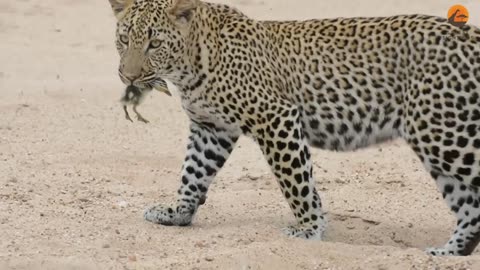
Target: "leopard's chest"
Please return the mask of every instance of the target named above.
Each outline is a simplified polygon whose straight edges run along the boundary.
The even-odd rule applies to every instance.
[[[223,113],[218,105],[207,101],[201,98],[182,98],[182,106],[187,115],[191,120],[195,122],[217,127],[223,129],[234,129],[234,125],[228,116]]]

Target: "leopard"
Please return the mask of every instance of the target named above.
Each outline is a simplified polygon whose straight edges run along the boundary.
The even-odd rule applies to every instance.
[[[248,137],[255,141],[263,154],[295,218],[295,224],[282,230],[289,236],[304,239],[325,240],[327,217],[314,181],[310,148],[317,148],[326,151],[352,151],[395,139],[403,139],[411,148],[433,179],[449,208],[457,220],[456,228],[444,246],[426,249],[427,254],[437,256],[466,256],[472,254],[480,240],[480,28],[469,24],[460,27],[450,24],[446,18],[419,14],[384,17],[330,18],[298,21],[255,20],[230,5],[193,0],[109,0],[116,19],[116,46],[120,55],[119,74],[122,83],[144,89],[151,88],[163,81],[175,86],[181,101],[181,105],[189,120],[189,133],[186,154],[180,174],[180,185],[175,203],[153,205],[144,211],[146,221],[168,226],[190,226],[201,204],[205,203],[208,189],[233,150],[240,137]]]

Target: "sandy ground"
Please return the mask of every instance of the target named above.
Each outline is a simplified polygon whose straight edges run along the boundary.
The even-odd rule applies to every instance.
[[[284,238],[280,229],[295,221],[257,147],[249,139],[243,139],[210,190],[207,204],[202,207],[193,226],[185,228],[163,227],[145,222],[142,218],[143,208],[156,202],[171,202],[175,197],[187,134],[187,120],[177,101],[158,93],[151,96],[141,109],[152,124],[130,123],[125,121],[119,102],[123,88],[116,74],[118,58],[113,43],[115,21],[107,0],[0,0],[0,269],[480,269],[480,249],[472,256],[465,258],[431,258],[422,251],[425,247],[442,245],[448,238],[455,222],[431,180],[409,148],[401,140],[352,153],[333,153],[314,150],[316,180],[331,221],[324,243]],[[347,16],[365,16],[422,13],[444,16],[453,1],[435,0],[368,0],[363,1],[277,0],[232,0],[227,2],[238,7],[252,17],[266,19],[296,19]],[[480,1],[462,1],[470,10],[473,25],[480,25]]]

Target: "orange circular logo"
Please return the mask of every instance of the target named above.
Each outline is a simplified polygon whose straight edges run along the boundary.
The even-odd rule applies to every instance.
[[[469,18],[469,13],[467,9],[467,8],[462,5],[454,5],[449,9],[448,14],[448,22],[455,26],[461,27],[467,23]]]

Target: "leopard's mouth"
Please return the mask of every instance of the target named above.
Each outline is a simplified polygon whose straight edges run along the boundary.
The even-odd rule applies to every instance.
[[[121,80],[127,87],[130,86],[134,86],[138,88],[143,91],[143,90],[148,89],[150,90],[159,87],[166,88],[166,83],[163,79],[159,77],[154,73],[150,73],[143,76],[132,81],[130,80],[121,73],[123,72],[119,72],[119,76]]]
[[[147,92],[152,90],[153,89],[158,90],[156,91],[162,92],[168,95],[168,96],[172,96],[168,88],[166,81],[158,77],[154,78],[154,79],[146,81],[141,81],[135,82],[134,81],[133,86],[139,88],[140,92]]]
[[[160,87],[166,87],[166,83],[163,79],[159,78],[154,78],[152,79],[144,79],[135,81],[132,85],[141,89],[154,89]]]

